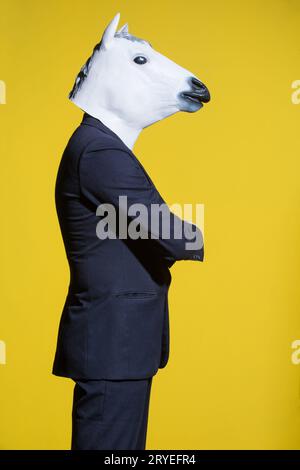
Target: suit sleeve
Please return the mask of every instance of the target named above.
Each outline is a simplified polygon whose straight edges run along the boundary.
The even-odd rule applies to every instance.
[[[102,149],[95,145],[82,153],[79,163],[79,172],[81,192],[88,201],[97,207],[101,204],[112,204],[118,213],[123,210],[120,201],[120,196],[126,199],[128,208],[136,204],[145,206],[147,216],[139,219],[141,231],[152,239],[161,255],[170,265],[179,260],[194,260],[203,261],[204,255],[203,240],[201,230],[195,225],[181,219],[168,209],[167,205],[143,169],[127,151],[119,149]],[[164,208],[159,220],[153,215],[152,208],[160,206]],[[127,224],[135,218],[127,212]],[[164,221],[169,226],[168,230],[164,232]]]

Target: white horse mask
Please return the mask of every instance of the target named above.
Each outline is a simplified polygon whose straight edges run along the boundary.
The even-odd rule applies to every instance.
[[[104,32],[100,43],[96,45],[91,56],[80,70],[72,90],[69,95],[70,100],[87,113],[100,120],[120,137],[128,147],[132,148],[137,137],[142,129],[179,111],[194,112],[199,110],[210,98],[209,92],[205,85],[189,71],[153,49],[150,43],[133,35],[129,34],[127,24],[117,31],[120,16],[119,12],[108,25]]]

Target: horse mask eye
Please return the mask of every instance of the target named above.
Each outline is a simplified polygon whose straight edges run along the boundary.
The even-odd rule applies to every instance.
[[[134,62],[140,65],[142,65],[146,63],[147,62],[147,58],[143,56],[138,56],[134,58]]]

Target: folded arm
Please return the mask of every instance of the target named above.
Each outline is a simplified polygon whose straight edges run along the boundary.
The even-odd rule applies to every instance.
[[[103,149],[94,142],[81,156],[79,164],[79,170],[81,190],[84,196],[97,207],[101,204],[112,204],[118,212],[123,209],[120,205],[120,196],[126,196],[128,208],[134,204],[142,204],[147,210],[147,217],[143,219],[139,218],[142,231],[146,232],[155,242],[162,256],[170,265],[179,260],[194,260],[203,261],[204,254],[202,233],[197,226],[181,219],[171,212],[163,199],[140,165],[135,160],[130,153],[120,149]],[[169,222],[169,231],[166,239],[163,230],[163,223],[157,224],[157,217],[154,221],[153,209],[155,205],[164,205],[160,221]]]

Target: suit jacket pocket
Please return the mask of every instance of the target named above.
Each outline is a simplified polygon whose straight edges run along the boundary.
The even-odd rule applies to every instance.
[[[149,377],[156,373],[160,363],[165,312],[165,293],[146,287],[138,290],[128,288],[118,289],[110,292],[110,295],[98,302],[95,302],[89,312],[88,319],[89,326],[88,331],[89,365],[96,368],[100,365],[107,377],[112,376],[119,378],[144,378]]]
[[[163,333],[165,312],[165,300],[166,296],[165,292],[159,292],[151,288],[148,290],[125,290],[119,291],[114,294],[115,301],[114,305],[116,314],[123,326],[121,335],[123,342],[123,352],[126,357],[129,371],[135,376],[139,376],[142,371],[148,372],[145,377],[155,373],[160,364]]]
[[[116,297],[120,297],[126,299],[136,299],[151,298],[155,296],[157,296],[157,292],[153,291],[143,291],[137,292],[135,291],[126,290],[122,291],[114,292],[113,296],[114,295]]]

